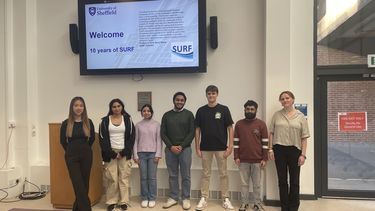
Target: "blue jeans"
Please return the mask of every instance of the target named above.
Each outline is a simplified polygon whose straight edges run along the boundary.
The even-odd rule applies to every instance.
[[[190,172],[192,161],[192,152],[191,147],[187,147],[179,154],[175,154],[165,147],[166,166],[167,165],[169,176],[169,184],[170,192],[169,197],[177,201],[178,201],[179,197],[179,173],[181,173],[182,181],[182,199],[190,199],[191,179]]]
[[[141,192],[141,196],[142,200],[147,200],[152,201],[156,199],[157,189],[157,182],[156,178],[157,168],[158,163],[154,162],[155,154],[155,152],[138,152],[139,162],[140,174]]]

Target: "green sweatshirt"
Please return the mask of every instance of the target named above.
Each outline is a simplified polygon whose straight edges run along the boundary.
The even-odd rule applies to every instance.
[[[173,146],[181,146],[184,148],[189,147],[194,137],[195,130],[194,125],[194,116],[191,111],[185,109],[181,110],[183,111],[177,111],[171,110],[165,113],[162,118],[161,127],[161,137],[167,148],[169,149]]]

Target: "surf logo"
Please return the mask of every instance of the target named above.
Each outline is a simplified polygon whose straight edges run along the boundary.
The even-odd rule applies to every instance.
[[[194,47],[192,42],[174,42],[176,43],[171,43],[171,49],[172,57],[172,61],[179,62],[185,61],[189,61],[193,60],[194,56]]]
[[[96,7],[89,7],[89,13],[92,17],[93,16],[96,14]]]

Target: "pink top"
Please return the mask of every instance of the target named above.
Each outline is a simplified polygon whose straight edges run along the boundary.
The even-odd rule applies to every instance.
[[[143,120],[137,123],[135,127],[135,140],[133,152],[134,159],[138,159],[138,152],[156,152],[155,157],[160,157],[161,159],[162,153],[162,143],[160,135],[160,123],[152,119],[148,120],[143,119]]]

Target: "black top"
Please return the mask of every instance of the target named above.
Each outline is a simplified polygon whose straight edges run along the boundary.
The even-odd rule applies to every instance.
[[[196,114],[195,123],[196,128],[200,128],[201,132],[200,150],[205,151],[223,151],[227,149],[227,128],[233,124],[233,121],[228,107],[220,104],[218,104],[214,107],[210,107],[206,105],[199,108]]]
[[[92,119],[89,119],[90,129],[90,137],[87,137],[84,133],[83,126],[83,122],[74,122],[72,134],[72,137],[66,137],[66,133],[67,125],[68,120],[67,119],[62,122],[62,123],[60,131],[60,142],[64,149],[65,151],[69,142],[88,142],[88,143],[91,147],[95,139],[95,135],[94,126],[91,120]]]

